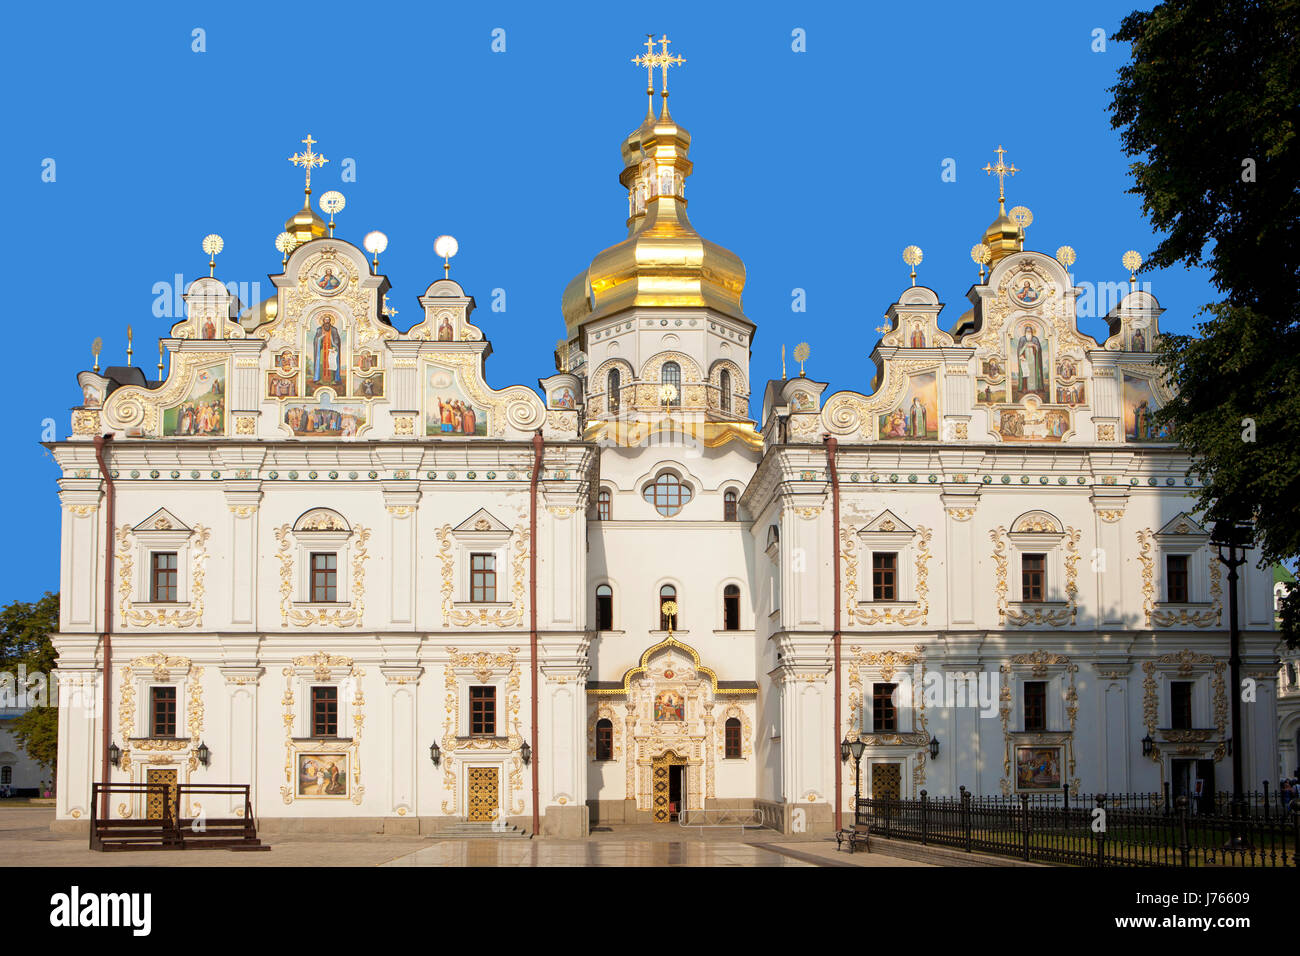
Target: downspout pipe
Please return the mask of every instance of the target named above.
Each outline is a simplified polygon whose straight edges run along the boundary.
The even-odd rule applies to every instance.
[[[837,438],[826,435],[825,442],[832,500],[832,542],[831,557],[833,572],[833,640],[834,674],[833,759],[835,770],[835,827],[837,831],[842,829],[842,764],[840,750],[842,680],[841,665],[841,582],[838,534],[840,523],[840,508],[839,485],[836,467]]]
[[[533,834],[540,833],[538,718],[539,706],[538,665],[537,566],[537,492],[543,457],[544,445],[541,429],[537,429],[532,440],[534,456],[530,479],[529,572],[530,662],[531,720],[531,776],[533,823]]]
[[[111,778],[109,750],[111,745],[111,694],[112,660],[111,634],[113,629],[112,587],[114,554],[113,547],[113,531],[115,524],[115,486],[106,462],[107,445],[113,439],[111,434],[95,436],[94,444],[97,463],[105,486],[106,501],[105,505],[104,586],[103,628],[101,636],[102,648],[102,702],[101,781],[107,784]],[[105,790],[101,794],[100,819],[107,819],[109,815],[109,794]]]

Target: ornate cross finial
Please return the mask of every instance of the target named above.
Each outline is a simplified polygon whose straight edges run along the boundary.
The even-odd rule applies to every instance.
[[[658,58],[654,51],[655,42],[653,34],[647,34],[646,47],[648,52],[632,58],[632,62],[647,69],[647,79],[648,115],[653,115],[653,97],[654,93],[653,80],[653,71],[658,62]]]
[[[999,185],[999,204],[1001,209],[1005,201],[1004,176],[1013,175],[1020,170],[1013,165],[1004,164],[1003,157],[1006,151],[1000,146],[995,151],[998,155],[998,160],[996,164],[987,164],[983,171],[997,176]]]
[[[665,35],[660,39],[661,51],[658,57],[658,64],[662,71],[662,77],[661,96],[665,98],[668,96],[667,83],[668,70],[670,66],[677,66],[684,63],[685,59],[680,56],[670,56],[668,52],[669,38]]]
[[[312,151],[312,146],[317,142],[309,135],[302,141],[307,147],[306,151],[297,152],[288,160],[296,166],[304,167],[306,172],[306,182],[305,187],[307,194],[311,193],[311,176],[312,168],[322,166],[328,162],[327,158]]]

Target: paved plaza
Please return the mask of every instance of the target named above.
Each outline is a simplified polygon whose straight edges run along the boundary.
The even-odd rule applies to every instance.
[[[55,812],[49,807],[0,806],[0,857],[7,866],[66,866],[70,867],[127,866],[580,866],[614,867],[623,866],[796,866],[927,866],[876,852],[837,852],[833,838],[798,838],[765,830],[692,830],[661,826],[629,826],[594,832],[588,840],[524,839],[440,839],[430,836],[298,834],[264,834],[261,839],[272,847],[270,852],[192,851],[149,851],[102,853],[89,850],[85,836],[52,833],[49,828]]]

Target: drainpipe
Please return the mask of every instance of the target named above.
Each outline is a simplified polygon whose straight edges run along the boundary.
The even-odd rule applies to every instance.
[[[532,440],[534,457],[530,480],[529,583],[531,717],[531,750],[533,829],[534,834],[540,834],[539,780],[538,713],[539,708],[538,669],[537,584],[537,491],[542,463],[544,444],[541,428],[535,432]]]
[[[96,460],[106,488],[105,522],[106,532],[104,558],[104,598],[102,644],[102,743],[101,779],[106,785],[111,779],[109,751],[111,744],[111,687],[112,665],[111,633],[113,628],[112,607],[113,559],[113,532],[115,520],[115,487],[105,459],[107,445],[112,439],[112,434],[96,436],[94,440]],[[100,819],[107,819],[109,814],[109,795],[106,790],[101,795]]]
[[[840,523],[839,487],[835,459],[838,442],[833,436],[826,436],[825,441],[832,496],[832,552],[834,609],[833,614],[834,677],[833,758],[835,770],[835,796],[834,801],[836,830],[842,829],[842,766],[840,754],[840,726],[842,683],[841,670],[841,585],[838,534]]]

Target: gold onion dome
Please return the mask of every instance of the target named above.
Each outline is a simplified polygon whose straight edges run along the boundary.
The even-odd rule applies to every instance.
[[[983,236],[983,243],[990,248],[990,257],[988,262],[990,266],[1008,255],[1019,251],[1020,230],[1016,223],[1007,216],[1004,210],[1000,207],[999,215],[988,227]]]
[[[303,208],[287,219],[284,225],[284,231],[292,235],[296,243],[300,244],[327,235],[328,227],[324,220],[310,207],[310,192],[308,190]]]
[[[648,112],[645,121],[621,144],[625,169],[619,177],[629,196],[628,238],[596,255],[589,266],[568,284],[562,298],[562,311],[571,339],[582,324],[634,307],[707,307],[729,316],[746,319],[740,306],[745,279],[744,263],[736,254],[699,236],[687,217],[682,185],[693,169],[689,158],[690,134],[670,116],[666,101],[657,120]]]

